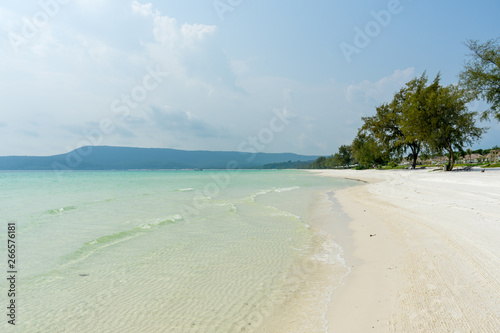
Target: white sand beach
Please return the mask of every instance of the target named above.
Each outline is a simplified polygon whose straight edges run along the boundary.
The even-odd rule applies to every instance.
[[[336,242],[343,246],[347,263],[353,271],[345,278],[344,285],[333,293],[327,317],[330,332],[500,332],[500,171],[472,172],[430,172],[426,170],[376,171],[328,170],[315,172],[325,176],[359,179],[369,183],[339,191],[334,195],[349,218],[344,223],[348,223],[352,235],[337,236],[332,232],[340,226],[324,225],[319,227],[331,232]]]

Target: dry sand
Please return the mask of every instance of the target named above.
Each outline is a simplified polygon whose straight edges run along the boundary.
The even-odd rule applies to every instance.
[[[327,316],[329,332],[500,332],[500,171],[472,172],[431,172],[427,170],[379,171],[328,170],[318,171],[320,175],[365,180],[366,184],[339,191],[334,195],[347,215],[351,235],[335,236],[335,231],[339,226],[323,226],[344,248],[347,263],[353,271],[345,278],[344,285],[333,293]]]

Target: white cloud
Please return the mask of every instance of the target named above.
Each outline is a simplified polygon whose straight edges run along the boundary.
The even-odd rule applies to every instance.
[[[162,13],[158,11],[153,11],[152,3],[142,4],[137,1],[133,1],[131,8],[134,13],[140,14],[146,17],[152,17],[154,24],[154,31],[155,40],[163,44],[169,44],[178,43],[182,46],[187,44],[191,44],[193,41],[202,40],[216,31],[216,26],[210,25],[185,23],[180,26],[177,20],[166,15],[162,15]]]
[[[180,23],[177,19],[164,14],[148,5],[144,5],[134,2],[131,10],[142,14],[152,27],[153,42],[144,43],[145,52],[150,61],[160,64],[171,72],[173,78],[179,81],[177,85],[191,88],[200,87],[204,90],[203,95],[210,96],[219,88],[234,90],[238,90],[235,76],[231,69],[230,61],[215,41],[217,26],[197,23]]]
[[[199,24],[190,24],[184,23],[186,24],[183,24],[181,29],[183,37],[184,37],[190,40],[196,39],[201,40],[203,40],[206,36],[211,35],[216,31],[216,26],[205,25]]]
[[[155,40],[160,43],[165,44],[169,43],[172,44],[179,39],[180,32],[178,26],[177,20],[174,18],[169,18],[168,16],[154,15],[154,32]]]
[[[348,103],[344,95],[347,90],[353,99],[381,98],[386,90],[390,94],[413,73],[412,69],[397,71],[392,75],[375,82],[365,81],[350,87],[328,81],[312,83],[279,76],[256,75],[254,69],[259,69],[259,61],[251,54],[235,59],[230,59],[231,50],[221,49],[218,27],[200,22],[183,22],[167,13],[161,13],[152,3],[128,2],[81,1],[78,6],[66,6],[59,16],[29,41],[19,54],[0,49],[0,62],[5,64],[0,81],[0,97],[7,114],[2,117],[0,139],[10,143],[1,147],[0,154],[44,154],[57,153],[76,148],[86,137],[86,133],[98,130],[101,119],[110,119],[116,127],[114,132],[103,135],[102,144],[191,149],[236,150],[241,141],[258,134],[261,129],[268,127],[276,108],[290,122],[282,132],[276,134],[273,142],[266,146],[267,153],[289,151],[315,155],[353,137],[359,124],[361,112],[372,109],[358,103]],[[118,99],[122,108],[126,104],[127,97],[144,85],[143,81],[148,69],[157,67],[168,74],[155,89],[147,91],[147,97],[129,109],[131,117],[123,119],[109,106]],[[18,119],[36,120],[40,124],[23,125]],[[0,18],[6,18],[11,14],[0,10]],[[80,17],[80,10],[85,10],[85,20]],[[169,105],[171,108],[156,108],[160,105]],[[88,25],[89,20],[95,20],[96,24]]]
[[[144,16],[149,16],[153,14],[152,8],[152,4],[151,3],[143,4],[139,3],[139,2],[134,0],[132,4],[132,8],[133,12],[138,13]]]
[[[415,69],[411,67],[404,70],[396,70],[391,76],[384,77],[377,81],[373,82],[366,80],[358,84],[349,86],[346,90],[346,99],[350,102],[358,102],[370,104],[379,104],[390,101],[395,92],[399,89],[414,76]]]

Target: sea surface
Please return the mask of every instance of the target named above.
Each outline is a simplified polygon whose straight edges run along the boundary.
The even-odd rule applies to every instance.
[[[331,191],[353,185],[354,181],[320,177],[304,171],[290,170],[259,171],[146,171],[0,172],[0,208],[2,223],[0,234],[3,272],[7,277],[7,223],[16,223],[16,283],[15,287],[16,321],[15,330],[21,332],[169,332],[173,333],[206,332],[327,332],[325,314],[329,297],[349,271],[344,262],[341,249],[330,237],[313,232],[309,224],[316,214],[318,207],[327,208]],[[10,332],[13,327],[7,323],[9,281],[3,278],[0,302],[4,311],[0,332]]]

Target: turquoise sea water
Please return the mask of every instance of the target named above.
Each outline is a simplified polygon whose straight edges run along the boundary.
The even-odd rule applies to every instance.
[[[344,264],[340,247],[324,235],[315,234],[308,225],[318,206],[328,206],[326,192],[351,185],[352,181],[319,177],[304,171],[113,171],[91,172],[0,172],[0,209],[5,230],[0,232],[2,245],[7,243],[7,222],[16,221],[17,270],[16,301],[17,308],[16,329],[24,332],[326,332],[324,315],[329,295],[349,271]],[[7,283],[4,279],[1,302],[8,306]],[[5,317],[0,326],[7,330],[12,328]],[[7,249],[4,267],[7,272]]]

